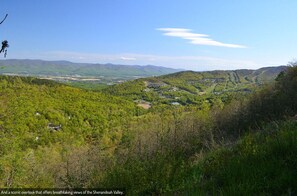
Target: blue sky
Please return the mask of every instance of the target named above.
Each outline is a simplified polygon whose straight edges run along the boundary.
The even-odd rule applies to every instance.
[[[10,45],[7,58],[57,60],[68,60],[74,62],[105,63],[111,63],[135,65],[154,65],[195,70],[231,69],[248,68],[252,69],[267,66],[284,65],[296,58],[297,44],[297,16],[296,12],[297,1],[291,0],[278,1],[274,0],[225,1],[173,0],[0,0],[0,18],[4,17],[6,13],[10,15],[0,27],[0,40],[8,39]]]

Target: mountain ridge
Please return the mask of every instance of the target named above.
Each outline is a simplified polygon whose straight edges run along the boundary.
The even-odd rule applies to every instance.
[[[129,81],[104,89],[113,95],[123,96],[132,100],[138,100],[156,105],[163,104],[172,104],[176,105],[177,103],[182,105],[195,104],[199,103],[206,98],[223,96],[228,97],[231,92],[238,92],[246,94],[249,94],[256,89],[256,87],[273,82],[280,73],[289,67],[284,66],[280,66],[278,67],[272,67],[262,68],[255,70],[240,70],[222,71],[218,70],[214,71],[197,72],[193,71],[184,71],[160,76],[143,78],[131,81]]]
[[[140,65],[125,65],[106,63],[107,64],[95,63],[76,63],[62,60],[58,61],[48,61],[36,59],[11,59],[7,60],[0,60],[0,74],[7,73],[19,74],[36,75],[55,75],[53,76],[62,75],[71,75],[94,76],[117,76],[121,77],[144,76],[150,76],[166,74],[182,71],[181,69],[176,69],[159,66],[149,65],[142,66]]]

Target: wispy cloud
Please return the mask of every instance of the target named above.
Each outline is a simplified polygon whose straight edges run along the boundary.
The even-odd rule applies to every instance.
[[[135,61],[137,59],[133,57],[125,57],[123,56],[119,59],[124,60],[131,61]]]
[[[209,39],[209,35],[204,34],[192,33],[192,30],[190,29],[178,28],[158,28],[157,30],[165,32],[164,35],[168,36],[177,37],[188,40],[190,40],[190,43],[198,45],[203,45],[216,46],[234,48],[246,48],[246,46],[235,44],[230,44],[217,41],[213,40],[210,37]]]

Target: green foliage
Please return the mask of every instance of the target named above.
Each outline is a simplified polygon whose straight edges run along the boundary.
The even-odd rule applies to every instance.
[[[102,83],[88,82],[83,82],[78,81],[74,82],[67,82],[67,85],[75,87],[82,89],[90,90],[95,91],[101,91],[103,89],[108,87],[107,85]]]
[[[114,146],[121,141],[121,136],[125,126],[136,112],[136,108],[134,103],[109,95],[101,93],[82,90],[70,87],[51,81],[31,78],[0,76],[0,103],[1,107],[0,112],[0,170],[5,177],[1,178],[0,187],[50,187],[69,186],[65,181],[56,181],[58,177],[53,176],[52,172],[46,169],[46,173],[39,173],[38,169],[42,169],[42,165],[47,165],[51,166],[57,164],[48,159],[40,159],[41,154],[37,156],[43,148],[50,148],[53,144],[53,148],[46,156],[52,156],[50,153],[58,153],[56,159],[63,159],[63,150],[58,146],[69,146],[69,148],[78,148],[78,151],[83,150],[83,146],[89,147],[96,144],[98,149],[109,148],[105,153],[112,153],[113,149],[108,147]],[[29,182],[29,178],[36,175],[37,181]],[[71,188],[79,185],[71,181]],[[58,164],[64,164],[68,160],[63,160]],[[30,153],[30,159],[25,157]],[[74,153],[73,149],[69,153]]]
[[[184,168],[184,163],[182,159],[177,157],[173,158],[171,154],[166,155],[162,154],[158,154],[153,157],[149,159],[144,158],[140,158],[131,160],[127,160],[122,167],[117,167],[110,173],[106,177],[106,181],[103,182],[104,187],[114,187],[114,186],[127,188],[128,194],[136,195],[135,194],[147,195],[150,194],[158,194],[163,193],[181,188],[185,185],[183,181],[187,174]]]

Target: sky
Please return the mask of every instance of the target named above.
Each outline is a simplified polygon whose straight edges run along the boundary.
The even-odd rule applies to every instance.
[[[152,65],[201,71],[209,70],[252,69],[268,66],[284,65],[297,59],[297,16],[296,12],[297,0],[251,0],[247,1],[241,0],[236,1],[226,0],[149,0],[0,0],[0,21],[8,14],[7,18],[0,26],[0,40],[8,40],[10,46],[7,53],[7,59],[31,59],[54,60],[66,60],[74,62],[95,63],[109,63],[131,65]],[[0,59],[4,59],[1,53]]]

